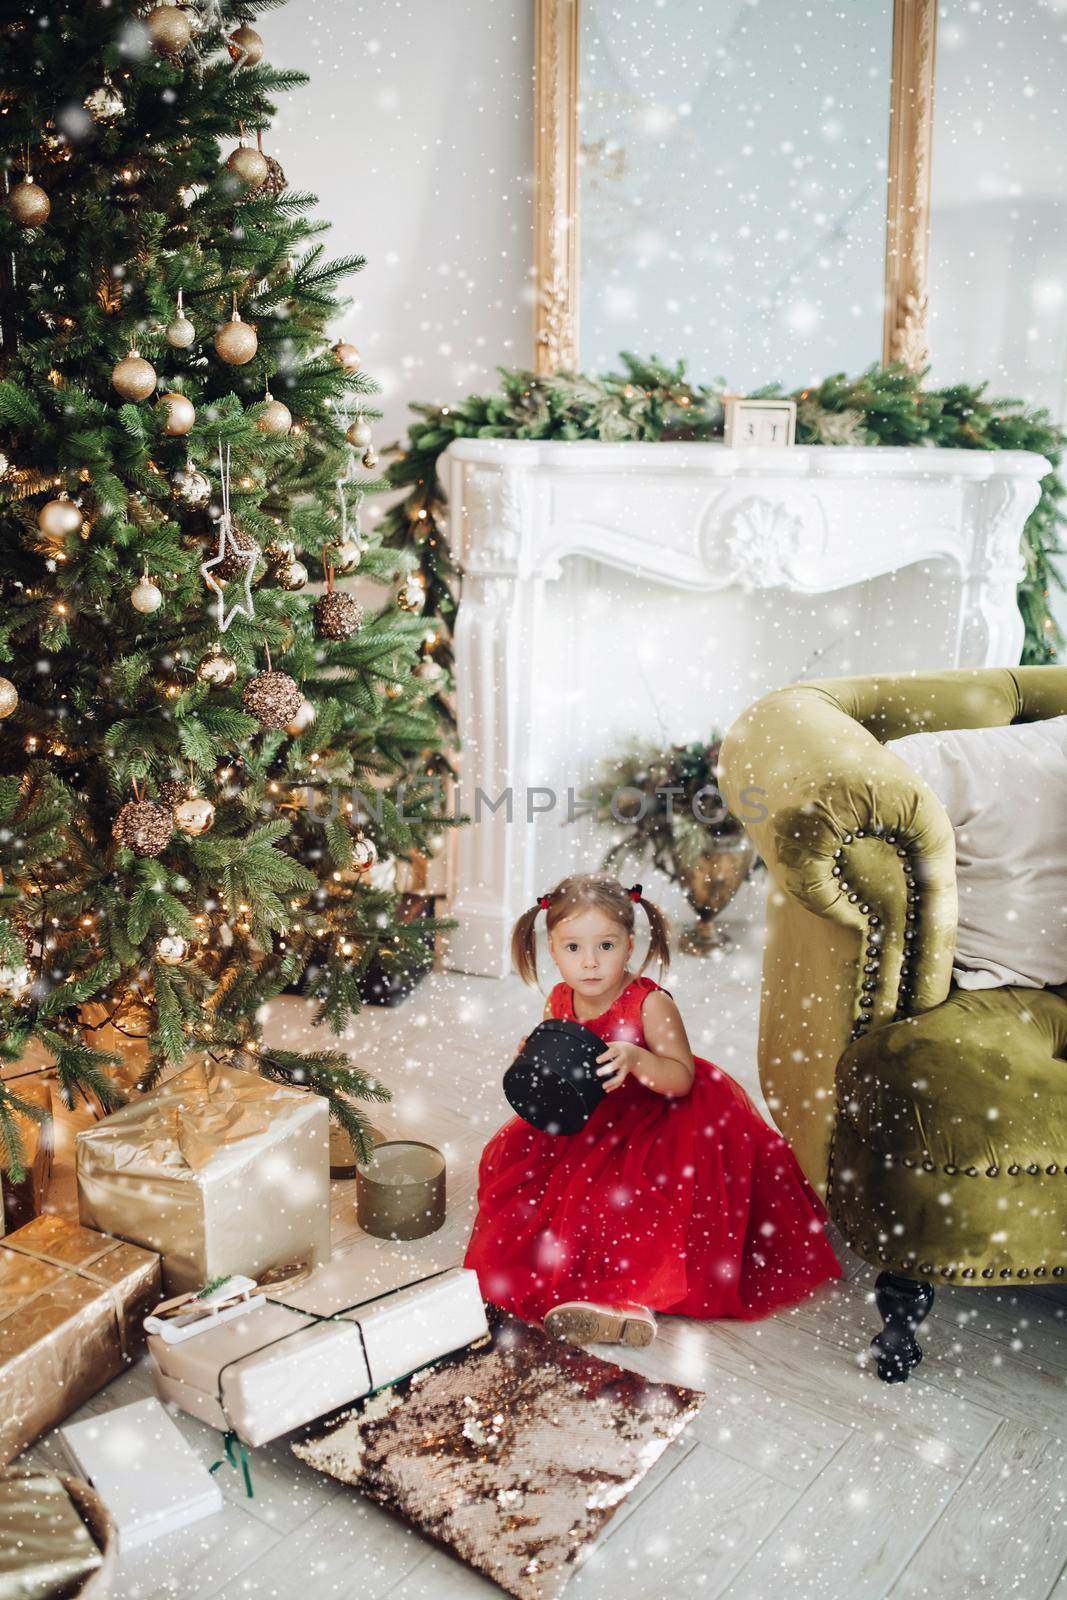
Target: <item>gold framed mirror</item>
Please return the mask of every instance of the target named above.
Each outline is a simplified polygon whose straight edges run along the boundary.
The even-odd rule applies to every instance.
[[[747,337],[740,369],[717,374],[750,386],[789,374],[758,367],[759,344],[780,313],[799,382],[808,376],[802,363],[834,370],[892,358],[916,370],[927,363],[927,273],[937,0],[867,0],[852,13],[826,7],[825,32],[806,43],[797,30],[818,13],[781,0],[709,7],[698,0],[673,0],[655,9],[638,0],[535,0],[535,279],[535,369],[541,374],[601,365],[629,343],[650,351],[646,328],[635,330],[631,286],[606,282],[618,259],[644,271],[645,300],[670,309],[655,325],[665,359],[694,355],[694,326],[707,333],[715,357],[730,356],[730,336]],[[844,307],[870,344],[864,361],[826,342]],[[761,140],[765,181],[761,196],[745,163]],[[795,290],[805,273],[816,290],[805,299]],[[588,275],[598,269],[603,279],[591,295]]]

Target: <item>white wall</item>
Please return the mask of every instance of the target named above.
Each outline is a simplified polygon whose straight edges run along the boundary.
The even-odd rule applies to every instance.
[[[311,84],[278,97],[279,112],[265,148],[280,160],[292,187],[319,195],[318,214],[333,223],[325,244],[330,255],[362,253],[368,265],[348,283],[354,301],[337,331],[360,347],[366,369],[383,384],[381,444],[398,438],[406,428],[409,401],[446,402],[493,386],[496,365],[529,365],[532,359],[533,5],[526,0],[292,0],[280,10],[264,12],[257,24],[273,65],[307,71]]]

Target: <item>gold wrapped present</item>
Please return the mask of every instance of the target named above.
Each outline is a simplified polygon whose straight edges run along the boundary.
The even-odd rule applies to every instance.
[[[108,1593],[115,1563],[114,1527],[107,1511],[87,1484],[49,1471],[12,1471],[0,1475],[0,1600],[103,1600]]]
[[[325,1098],[270,1082],[255,1073],[222,1066],[205,1057],[172,1079],[76,1137],[76,1164],[81,1222],[158,1251],[163,1256],[163,1278],[168,1294],[199,1289],[214,1278],[239,1273],[257,1277],[266,1269],[282,1262],[326,1263],[330,1256],[329,1164],[329,1113]]]
[[[155,1254],[52,1215],[42,1215],[0,1242],[0,1464],[8,1463],[42,1433],[69,1415],[116,1375],[143,1345],[143,1319],[160,1297],[160,1262]]]
[[[23,1178],[17,1183],[12,1180],[4,1149],[0,1149],[0,1193],[2,1197],[2,1214],[0,1218],[0,1235],[21,1227],[41,1213],[51,1171],[54,1146],[54,1125],[51,1113],[51,1095],[47,1084],[39,1081],[11,1084],[12,1091],[22,1100],[39,1106],[49,1114],[43,1123],[15,1110],[13,1114],[21,1140],[25,1170]]]

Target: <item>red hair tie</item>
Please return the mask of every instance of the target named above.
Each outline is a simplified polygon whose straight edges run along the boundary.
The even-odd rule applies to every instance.
[[[538,897],[538,908],[548,910],[550,903],[550,894],[544,894]]]
[[[642,895],[642,885],[637,883],[628,890],[629,897],[635,902],[640,902]]]

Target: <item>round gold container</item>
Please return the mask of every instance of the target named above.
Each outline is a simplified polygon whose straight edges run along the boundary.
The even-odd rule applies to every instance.
[[[413,1240],[435,1232],[445,1221],[446,1177],[444,1156],[434,1146],[418,1141],[386,1141],[376,1146],[371,1162],[357,1165],[357,1220],[364,1231],[376,1237],[394,1240]]]

